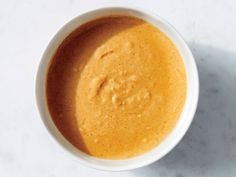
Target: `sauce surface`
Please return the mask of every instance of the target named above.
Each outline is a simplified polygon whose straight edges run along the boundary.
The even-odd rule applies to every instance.
[[[47,100],[50,113],[57,127],[64,136],[67,139],[76,147],[86,153],[97,157],[111,159],[123,159],[135,156],[143,153],[153,148],[161,142],[171,131],[175,126],[182,111],[186,95],[186,76],[184,64],[180,55],[177,49],[168,37],[155,27],[148,23],[139,19],[123,16],[116,16],[112,17],[107,17],[90,22],[79,28],[68,36],[62,43],[56,52],[50,65],[47,78]]]

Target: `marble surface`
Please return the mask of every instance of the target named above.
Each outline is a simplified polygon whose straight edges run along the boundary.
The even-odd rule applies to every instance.
[[[236,0],[174,0],[129,0],[112,1],[104,0],[42,0],[38,1],[28,0],[0,0],[0,7],[0,177],[62,177],[66,176],[73,177],[81,176],[128,177],[211,177],[236,177],[236,49],[235,45],[236,41]],[[121,172],[104,172],[85,167],[70,158],[53,140],[48,134],[41,121],[36,108],[34,92],[35,76],[41,55],[50,39],[63,24],[72,18],[88,10],[109,5],[133,5],[154,11],[174,25],[190,45],[197,62],[200,76],[200,97],[198,109],[193,123],[186,135],[176,148],[159,161],[146,167],[131,171]]]

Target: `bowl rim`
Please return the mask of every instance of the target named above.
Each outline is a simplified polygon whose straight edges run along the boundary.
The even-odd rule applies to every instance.
[[[199,78],[196,63],[192,54],[188,46],[184,40],[174,27],[165,20],[151,11],[135,7],[117,6],[98,8],[79,15],[63,25],[50,41],[45,50],[41,58],[36,77],[35,93],[37,106],[42,121],[48,132],[59,145],[69,154],[82,164],[96,169],[108,171],[121,171],[134,169],[148,165],[160,159],[173,149],[180,141],[186,133],[190,126],[197,108],[199,93]],[[144,20],[149,22],[158,28],[167,35],[176,46],[181,54],[181,56],[184,52],[187,57],[182,56],[185,64],[185,70],[191,69],[192,77],[190,77],[186,70],[187,79],[187,84],[191,83],[191,98],[187,105],[189,110],[185,115],[185,122],[180,123],[179,119],[178,122],[174,129],[168,134],[177,134],[175,131],[178,127],[178,131],[180,131],[177,136],[169,142],[168,146],[161,150],[160,154],[155,154],[154,150],[159,148],[170,135],[158,145],[151,150],[133,158],[121,160],[107,160],[93,157],[82,152],[69,143],[55,126],[49,113],[47,106],[45,94],[45,85],[46,75],[51,58],[60,43],[74,30],[67,29],[70,27],[74,29],[85,23],[94,19],[99,18],[99,14],[107,13],[111,15],[117,14],[122,11],[135,17],[141,18]],[[174,36],[169,36],[165,30],[164,31],[154,22],[157,21],[167,29]],[[181,50],[175,41],[177,41],[182,45]],[[189,87],[187,91],[186,101],[189,97]],[[186,109],[186,103],[182,111],[185,112],[187,108]],[[182,120],[183,115],[181,114],[180,118]],[[64,33],[64,38],[59,38],[63,35]],[[176,37],[174,42],[172,37]],[[109,15],[101,15],[105,17]],[[81,24],[77,24],[79,20]],[[148,153],[150,157],[146,157]],[[187,65],[186,62],[190,62]]]

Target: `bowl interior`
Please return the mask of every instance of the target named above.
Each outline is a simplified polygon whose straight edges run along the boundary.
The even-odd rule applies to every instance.
[[[56,140],[60,144],[71,154],[79,161],[84,164],[94,168],[113,171],[127,170],[136,168],[147,165],[161,158],[169,152],[181,139],[186,132],[192,121],[196,108],[198,100],[199,85],[197,69],[194,59],[187,45],[177,32],[165,21],[159,17],[143,10],[120,7],[113,8],[105,8],[92,11],[77,17],[72,20],[59,30],[49,44],[42,58],[38,71],[36,83],[36,95],[39,111],[45,125],[51,134]],[[58,130],[51,119],[46,102],[46,94],[45,90],[46,76],[49,64],[52,57],[57,48],[60,44],[72,31],[88,21],[101,17],[110,15],[125,15],[140,18],[152,24],[158,28],[169,37],[176,46],[180,53],[184,61],[187,77],[187,95],[185,104],[181,115],[174,129],[161,144],[149,151],[141,155],[129,159],[121,160],[108,160],[95,158],[82,152],[69,143]]]

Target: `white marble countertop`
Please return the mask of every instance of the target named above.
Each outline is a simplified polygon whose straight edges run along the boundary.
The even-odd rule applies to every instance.
[[[102,0],[42,0],[38,1],[28,0],[0,0],[0,7],[0,177],[76,177],[80,176],[129,177],[210,177],[236,177],[236,172],[236,0],[230,0],[146,0],[129,0],[114,1]],[[159,161],[146,167],[131,171],[121,172],[104,172],[85,167],[70,158],[53,140],[48,134],[41,121],[36,108],[34,92],[36,70],[40,60],[41,55],[50,39],[63,24],[77,15],[94,8],[112,5],[130,4],[152,10],[172,23],[188,42],[194,54],[198,65],[200,76],[200,98],[198,110],[193,123],[186,135],[173,151]]]

